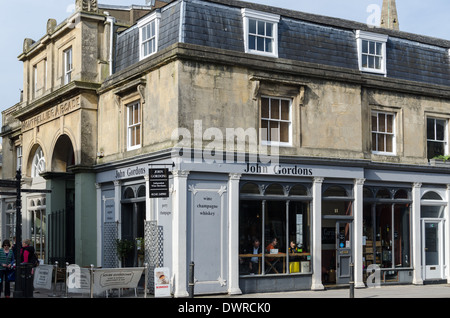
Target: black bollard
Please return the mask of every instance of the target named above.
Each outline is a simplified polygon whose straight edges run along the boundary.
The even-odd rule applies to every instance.
[[[350,263],[350,274],[349,291],[349,296],[350,298],[354,298],[354,265],[353,263]]]
[[[195,265],[194,262],[191,262],[189,268],[189,280],[188,284],[189,290],[189,298],[193,298],[194,296],[194,284],[195,286],[194,279],[194,269]]]

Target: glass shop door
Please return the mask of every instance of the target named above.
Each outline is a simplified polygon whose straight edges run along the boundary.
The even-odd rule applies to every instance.
[[[352,253],[353,223],[350,221],[337,220],[336,223],[336,284],[348,284],[350,281],[350,265],[352,261]]]
[[[423,242],[423,257],[422,257],[424,264],[424,280],[437,279],[443,279],[443,252],[444,248],[443,245],[442,224],[443,222],[439,220],[423,220],[422,234]]]

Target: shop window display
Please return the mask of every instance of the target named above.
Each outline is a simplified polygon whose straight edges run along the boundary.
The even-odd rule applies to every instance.
[[[364,237],[363,256],[365,269],[372,264],[376,264],[382,269],[383,281],[398,281],[398,271],[395,269],[410,268],[411,264],[410,219],[410,211],[409,192],[403,189],[399,190],[393,189],[380,189],[380,190],[369,191],[365,192],[363,214],[363,233]],[[371,197],[371,192],[376,195]]]
[[[301,186],[294,187],[275,184],[260,187],[266,189],[263,194],[257,195],[254,187],[247,184],[241,188],[240,214],[240,247],[239,254],[240,275],[273,275],[303,273],[310,273],[311,269],[310,262],[310,201],[305,187]],[[265,196],[271,200],[264,200]],[[241,190],[249,190],[247,193]],[[278,200],[273,196],[279,196]]]
[[[343,284],[348,283],[348,273],[352,250],[352,243],[353,202],[351,185],[338,185],[326,184],[323,186],[322,205],[322,229],[321,237],[322,249],[321,253],[322,271],[322,282],[325,284]]]

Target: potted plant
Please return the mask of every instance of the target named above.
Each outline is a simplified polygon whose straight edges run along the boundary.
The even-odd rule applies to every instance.
[[[446,166],[450,166],[450,156],[446,155],[448,156],[442,155],[438,155],[440,156],[436,156],[431,159],[430,160],[430,165],[435,166],[440,166],[444,165]]]
[[[143,237],[140,237],[136,238],[136,244],[138,260],[138,266],[143,266],[144,262],[145,252],[145,242]]]
[[[134,249],[134,242],[130,240],[124,239],[117,239],[116,242],[116,246],[117,254],[122,263],[122,267],[123,266],[125,265],[125,261],[128,256],[133,253]]]

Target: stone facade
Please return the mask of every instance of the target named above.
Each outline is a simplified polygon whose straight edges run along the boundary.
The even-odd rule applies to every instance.
[[[68,209],[73,198],[75,251],[74,260],[81,265],[93,263],[103,266],[115,264],[112,244],[117,238],[133,240],[144,237],[144,222],[151,222],[159,232],[146,243],[146,250],[158,247],[158,264],[171,268],[175,297],[187,297],[187,274],[190,261],[198,262],[198,293],[231,293],[292,289],[320,289],[331,281],[348,283],[333,260],[333,253],[342,252],[343,260],[355,262],[355,286],[362,287],[367,281],[370,249],[379,247],[366,225],[374,219],[385,227],[384,235],[391,235],[394,224],[396,238],[382,240],[386,258],[376,264],[383,266],[385,278],[396,274],[398,282],[419,284],[431,277],[450,280],[448,252],[440,265],[440,274],[429,273],[420,261],[425,252],[421,245],[424,226],[430,221],[421,213],[422,206],[448,206],[448,167],[430,166],[429,142],[443,142],[443,154],[448,154],[448,128],[435,140],[430,140],[430,120],[448,125],[450,100],[449,42],[384,28],[372,28],[364,24],[232,0],[178,0],[157,2],[156,8],[135,20],[132,14],[121,12],[120,18],[130,17],[128,23],[117,24],[101,11],[107,9],[89,1],[77,1],[78,11],[67,25],[57,26],[50,20],[48,25],[49,34],[39,41],[24,40],[24,53],[19,57],[24,63],[24,100],[3,113],[3,178],[12,178],[20,148],[25,185],[30,188],[45,187],[54,191],[47,199],[46,210],[50,218],[54,212]],[[288,267],[280,268],[284,275],[268,275],[263,271],[254,277],[242,272],[243,242],[248,221],[260,220],[261,214],[276,221],[259,223],[262,243],[267,244],[270,236],[281,233],[283,238],[284,263],[289,263],[286,240],[299,234],[280,231],[305,224],[303,274],[290,275]],[[156,166],[169,169],[169,198],[150,198],[149,169]],[[250,39],[263,37],[250,31],[254,20],[265,24],[267,46],[250,44]],[[341,224],[350,235],[340,246],[324,234],[341,230]],[[447,211],[437,219],[448,248],[449,219]],[[41,148],[46,167],[35,176],[34,161]],[[72,47],[73,68],[67,84],[66,51]],[[137,266],[142,261],[136,249],[125,265]],[[263,131],[268,126],[279,127],[274,131]],[[110,14],[118,14],[119,9],[111,7]],[[214,257],[202,252],[214,249]],[[113,45],[109,42],[114,24]]]
[[[98,246],[90,243],[96,240],[96,218],[95,175],[92,170],[97,158],[97,121],[98,99],[97,90],[109,73],[111,34],[117,32],[122,26],[100,11],[96,1],[76,1],[76,10],[70,18],[58,25],[54,19],[48,19],[47,32],[38,42],[26,38],[19,60],[23,62],[24,82],[21,101],[3,113],[2,135],[7,151],[3,151],[5,168],[2,172],[5,179],[15,178],[16,169],[21,169],[24,189],[51,189],[53,194],[29,194],[23,196],[23,238],[32,238],[41,259],[50,263],[58,260],[61,265],[66,262],[89,265],[96,261]],[[123,8],[111,7],[117,13],[121,13],[121,23],[132,24],[125,16],[131,11]],[[14,229],[2,227],[2,239],[14,235]],[[148,12],[150,7],[143,7],[139,10]],[[40,204],[39,211],[34,206],[39,200]],[[2,202],[8,202],[13,199],[5,197]]]

